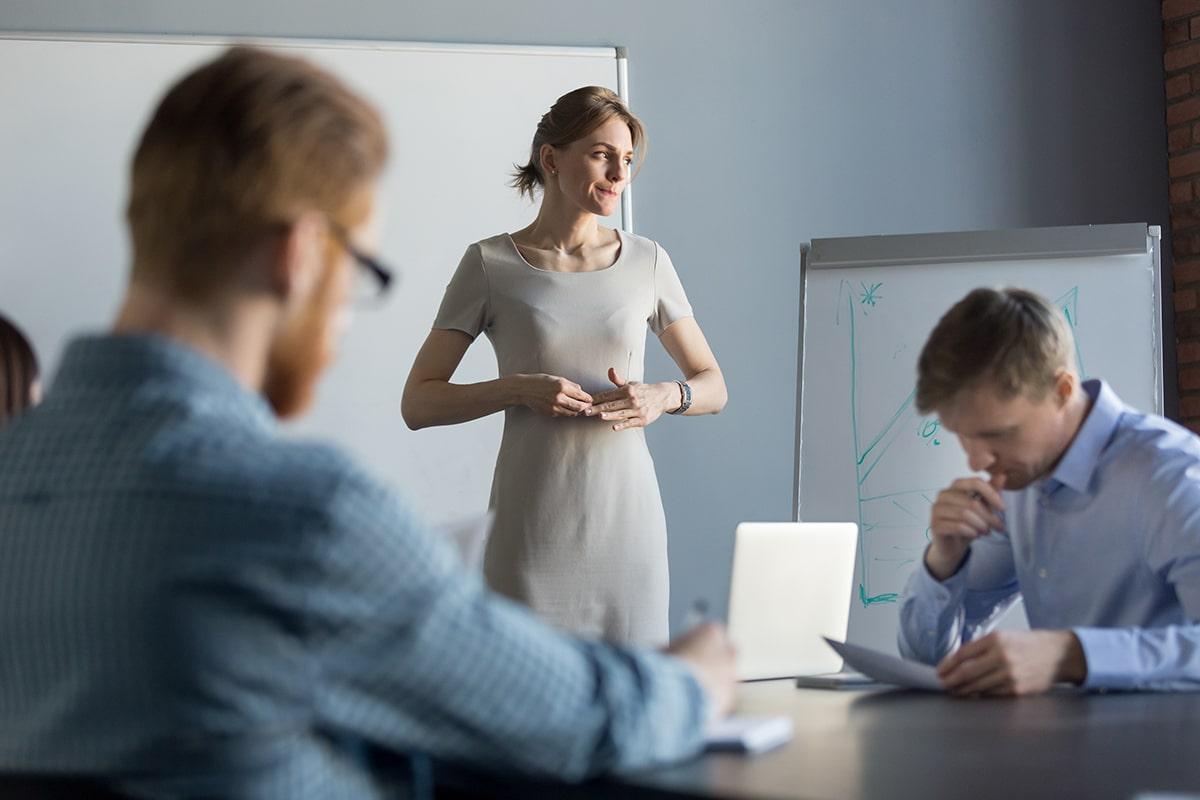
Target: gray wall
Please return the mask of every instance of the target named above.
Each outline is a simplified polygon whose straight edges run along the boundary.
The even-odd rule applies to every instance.
[[[557,0],[451,0],[258,3],[227,0],[69,4],[0,0],[0,27],[10,30],[296,36],[565,45],[624,45],[629,48],[632,103],[651,131],[651,155],[636,189],[636,228],[669,248],[729,382],[731,400],[725,412],[714,418],[660,421],[650,432],[671,530],[672,618],[676,626],[693,597],[706,596],[716,611],[724,611],[733,528],[739,520],[791,518],[798,311],[798,244],[814,237],[1135,221],[1168,224],[1159,3],[1118,0],[752,0],[728,4],[693,0],[612,0],[596,5]],[[669,360],[656,352],[646,374],[669,377]]]

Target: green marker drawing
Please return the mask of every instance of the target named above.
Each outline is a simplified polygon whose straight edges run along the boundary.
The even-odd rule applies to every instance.
[[[912,530],[921,547],[910,548],[891,545],[891,550],[921,550],[931,534],[925,523],[936,492],[943,487],[923,487],[871,494],[865,486],[904,431],[931,447],[940,447],[942,443],[940,420],[920,416],[914,407],[915,389],[908,391],[882,425],[868,437],[864,437],[859,413],[861,394],[867,384],[874,398],[883,387],[869,384],[872,373],[861,361],[858,318],[885,310],[880,306],[882,282],[860,283],[857,289],[843,279],[839,287],[834,323],[841,328],[844,320],[849,342],[850,375],[849,402],[856,482],[856,513],[859,529],[861,559],[857,594],[864,607],[897,602],[899,593],[873,589],[873,568],[887,569],[883,577],[895,580],[895,571],[912,563],[916,558],[888,552],[888,545],[874,541],[880,535],[894,535],[899,531]],[[1054,303],[1065,315],[1074,336],[1078,369],[1081,377],[1087,376],[1076,330],[1079,317],[1079,287],[1075,286],[1055,299]],[[893,360],[907,345],[888,346]],[[898,510],[904,517],[894,516]]]

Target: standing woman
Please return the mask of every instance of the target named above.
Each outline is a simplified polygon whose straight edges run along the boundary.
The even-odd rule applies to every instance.
[[[27,408],[38,403],[41,394],[37,359],[30,343],[16,325],[0,314],[0,430]]]
[[[598,219],[616,212],[636,153],[645,140],[642,124],[608,88],[584,87],[560,97],[536,128],[529,162],[515,173],[514,188],[532,198],[539,187],[544,195],[536,219],[521,231],[500,234],[469,246],[448,286],[432,330],[416,358],[405,388],[401,412],[410,428],[456,424],[504,410],[505,425],[491,492],[496,522],[485,553],[485,575],[492,588],[529,606],[556,626],[578,633],[644,645],[667,642],[669,586],[666,524],[655,472],[642,429],[665,413],[693,415],[719,412],[727,402],[724,380],[666,251],[654,241],[601,226]],[[489,336],[497,356],[500,378],[474,385],[449,382],[468,347],[481,331]],[[683,381],[642,382],[647,325],[681,370]]]

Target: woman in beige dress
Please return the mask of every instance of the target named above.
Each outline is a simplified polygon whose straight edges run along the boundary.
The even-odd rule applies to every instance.
[[[726,402],[725,383],[666,251],[654,241],[599,225],[599,218],[613,214],[630,179],[635,152],[645,139],[642,124],[610,90],[587,86],[560,97],[536,128],[529,162],[516,173],[513,187],[532,196],[539,187],[544,197],[535,220],[522,230],[485,239],[469,246],[447,288],[433,328],[415,360],[404,391],[402,412],[410,428],[461,423],[500,411],[506,415],[490,501],[497,517],[485,554],[485,575],[492,588],[525,604],[557,626],[581,634],[640,644],[666,643],[669,587],[666,526],[656,475],[642,430],[665,413],[706,414],[719,412]],[[475,384],[450,383],[464,353],[480,332],[488,334],[497,355],[499,378]],[[681,380],[644,382],[643,367],[647,326],[682,371]]]

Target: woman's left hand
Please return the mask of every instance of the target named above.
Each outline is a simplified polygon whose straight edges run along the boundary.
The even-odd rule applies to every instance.
[[[664,412],[678,407],[682,401],[678,384],[674,382],[649,384],[624,380],[613,367],[608,370],[608,378],[616,388],[594,395],[592,407],[585,413],[589,416],[597,416],[602,420],[615,423],[612,427],[615,432],[625,429],[645,427],[659,418]]]

